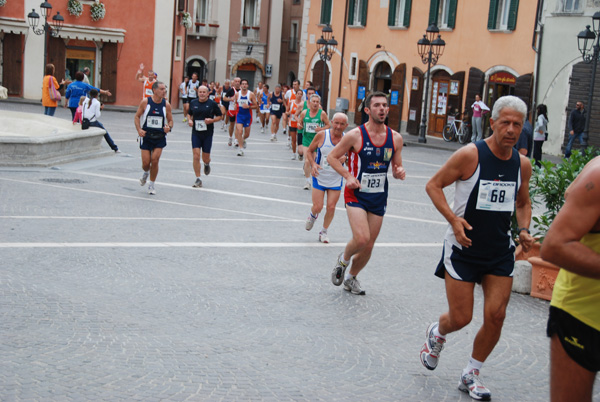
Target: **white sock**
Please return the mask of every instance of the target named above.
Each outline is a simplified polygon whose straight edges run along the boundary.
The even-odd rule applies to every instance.
[[[475,369],[479,371],[481,370],[483,363],[471,357],[469,360],[467,367],[463,370],[463,375],[464,375]]]
[[[354,275],[351,275],[349,271],[348,271],[345,273],[344,280],[348,280],[354,277]]]
[[[197,179],[200,179],[201,177],[202,176],[197,176]]]
[[[434,336],[444,339],[446,338],[444,334],[443,336],[439,331],[439,324],[438,327],[437,325],[433,331]]]
[[[148,181],[148,183],[149,187],[150,187],[154,186],[154,182],[152,181]]]
[[[324,228],[321,229],[321,233],[325,233],[326,235],[327,231],[327,228],[322,227]]]

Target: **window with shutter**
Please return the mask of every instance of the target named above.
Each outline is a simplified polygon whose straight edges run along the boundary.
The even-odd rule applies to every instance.
[[[488,29],[493,30],[508,30],[512,31],[516,29],[517,17],[518,14],[519,0],[490,0],[490,6],[488,18]]]
[[[349,0],[349,13],[348,26],[366,26],[367,14],[368,0]]]
[[[324,25],[329,24],[331,23],[332,3],[333,0],[322,0],[321,7],[321,11],[320,24]]]
[[[390,0],[389,6],[388,21],[388,26],[395,27],[408,27],[410,23],[411,0]]]
[[[448,28],[453,29],[455,26],[457,7],[457,0],[431,0],[430,5],[429,24],[435,23],[439,28]]]

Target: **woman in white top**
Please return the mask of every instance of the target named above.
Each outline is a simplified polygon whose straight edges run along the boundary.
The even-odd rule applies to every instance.
[[[103,129],[105,132],[104,138],[112,150],[116,153],[120,153],[118,148],[110,136],[108,132],[105,128],[98,120],[101,114],[103,107],[97,99],[98,95],[98,91],[95,89],[91,89],[88,94],[89,97],[83,102],[82,107],[82,119],[89,119],[90,122],[89,125]]]
[[[536,108],[537,116],[536,124],[534,130],[534,137],[533,158],[537,167],[541,166],[542,154],[542,148],[543,144],[547,139],[547,127],[548,123],[547,112],[547,108],[545,104],[541,104]]]

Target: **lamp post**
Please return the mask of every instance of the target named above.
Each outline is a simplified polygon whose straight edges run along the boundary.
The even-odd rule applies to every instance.
[[[592,30],[590,30],[590,25],[587,25],[585,30],[580,32],[577,36],[578,40],[578,47],[583,59],[585,63],[592,63],[591,75],[587,105],[587,113],[583,136],[583,146],[587,148],[589,136],[589,130],[595,82],[596,69],[600,52],[600,12],[595,12],[592,18]]]
[[[334,38],[332,34],[332,27],[328,24],[323,27],[321,37],[317,41],[317,50],[320,57],[321,61],[323,61],[322,84],[321,88],[322,94],[322,104],[323,110],[326,110],[325,99],[325,94],[326,62],[330,60],[335,52],[337,47],[338,43]]]
[[[426,34],[417,43],[419,56],[421,57],[423,63],[427,65],[427,76],[425,94],[424,111],[422,115],[422,119],[418,141],[420,143],[427,143],[426,137],[428,112],[428,102],[429,80],[431,71],[431,67],[436,65],[444,50],[445,45],[445,41],[441,39],[438,28],[434,22],[426,30]]]
[[[58,11],[52,18],[52,24],[47,23],[51,14],[52,6],[49,2],[45,1],[40,4],[40,9],[43,19],[43,25],[38,29],[38,24],[40,19],[40,15],[36,13],[35,9],[32,9],[32,12],[28,14],[28,18],[29,26],[36,35],[44,35],[44,59],[43,66],[45,72],[45,65],[47,61],[47,37],[48,33],[54,37],[57,37],[60,30],[63,26],[64,22],[63,16]]]

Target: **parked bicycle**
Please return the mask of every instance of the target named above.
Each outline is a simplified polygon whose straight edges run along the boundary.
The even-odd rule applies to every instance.
[[[450,122],[445,125],[443,132],[443,139],[448,142],[457,140],[461,144],[465,144],[469,142],[471,138],[471,127],[467,120],[469,116],[465,113],[462,120],[457,119],[456,116]]]

